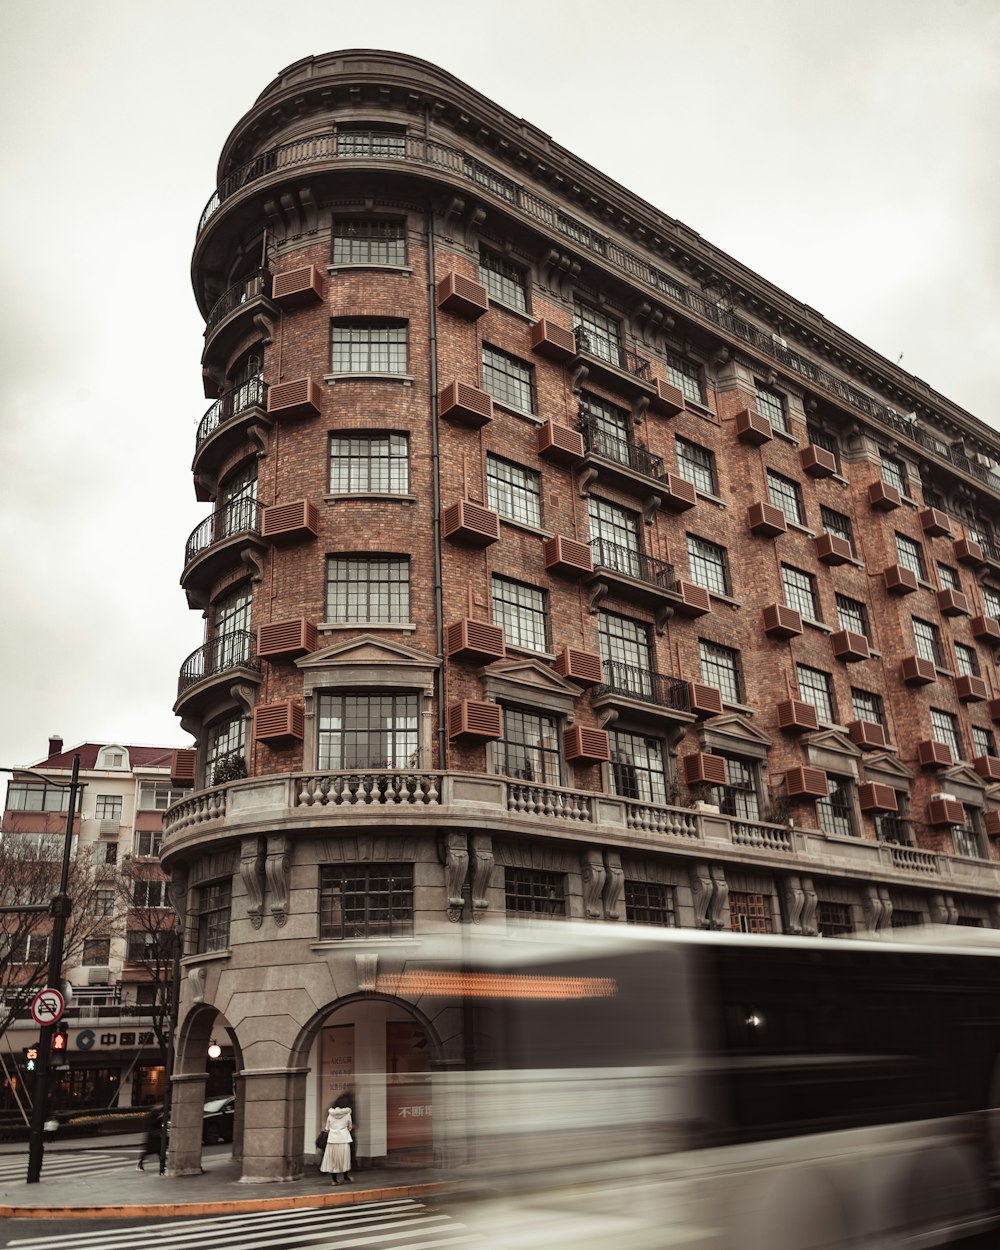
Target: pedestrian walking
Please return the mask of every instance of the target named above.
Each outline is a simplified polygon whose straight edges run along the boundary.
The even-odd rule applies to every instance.
[[[320,1172],[330,1174],[332,1183],[339,1184],[352,1181],[351,1169],[351,1152],[353,1120],[351,1106],[334,1105],[329,1106],[326,1124],[327,1142],[320,1165]],[[338,1103],[344,1100],[338,1099]]]
[[[162,1107],[154,1106],[149,1111],[145,1120],[145,1136],[137,1166],[137,1170],[144,1171],[144,1161],[146,1156],[151,1154],[158,1157],[160,1153],[162,1126]]]

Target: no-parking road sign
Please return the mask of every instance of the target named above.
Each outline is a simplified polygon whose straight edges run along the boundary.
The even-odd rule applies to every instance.
[[[65,1007],[65,1001],[61,992],[53,988],[44,988],[37,993],[32,1001],[31,1012],[33,1019],[40,1025],[53,1024],[61,1018]]]

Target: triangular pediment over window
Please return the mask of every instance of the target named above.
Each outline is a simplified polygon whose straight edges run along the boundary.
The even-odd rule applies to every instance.
[[[407,663],[437,668],[440,662],[436,657],[420,649],[368,634],[337,642],[298,659],[295,664],[301,669],[323,667],[332,664],[378,663],[385,664]]]
[[[808,763],[812,766],[842,777],[848,776],[858,780],[858,763],[862,754],[859,748],[842,732],[830,729],[804,735],[803,744]]]
[[[703,749],[709,752],[735,755],[765,760],[773,740],[761,731],[745,716],[733,713],[714,717],[703,723],[699,731],[699,738]]]
[[[889,785],[898,790],[908,790],[912,784],[913,772],[902,764],[893,752],[872,752],[865,755],[863,762],[865,780]]]
[[[571,716],[580,692],[578,687],[564,679],[540,662],[529,659],[512,659],[491,664],[483,673],[483,689],[487,698],[500,702],[513,702],[541,708],[566,716]]]
[[[296,660],[296,664],[303,671],[304,693],[308,697],[318,690],[344,687],[378,689],[419,689],[429,696],[432,692],[434,677],[440,665],[438,658],[420,649],[373,635],[364,635],[347,640],[343,640]]]
[[[959,763],[941,772],[939,776],[940,784],[938,788],[941,792],[950,793],[964,803],[979,807],[984,804],[984,780],[967,763]]]

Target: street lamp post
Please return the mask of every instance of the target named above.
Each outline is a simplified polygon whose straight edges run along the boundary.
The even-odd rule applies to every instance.
[[[58,893],[52,899],[50,910],[53,921],[49,957],[49,981],[56,988],[61,988],[63,955],[66,927],[72,905],[68,890],[73,830],[78,794],[84,787],[79,784],[80,755],[74,754],[70,783],[58,782],[26,769],[0,769],[4,771],[38,777],[48,785],[69,789],[67,815]],[[35,1090],[30,1129],[27,1183],[38,1183],[42,1166],[45,1122],[47,1115],[51,1061],[51,1040],[57,1021],[40,1025]],[[24,907],[13,910],[27,911],[35,908]]]

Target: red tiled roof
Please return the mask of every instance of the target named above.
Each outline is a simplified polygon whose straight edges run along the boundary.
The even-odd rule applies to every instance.
[[[52,755],[30,766],[34,768],[71,770],[74,755],[79,753],[81,770],[95,770],[100,751],[106,746],[122,746],[128,752],[131,768],[156,767],[169,767],[173,751],[181,748],[149,746],[139,746],[115,743],[84,743]]]

